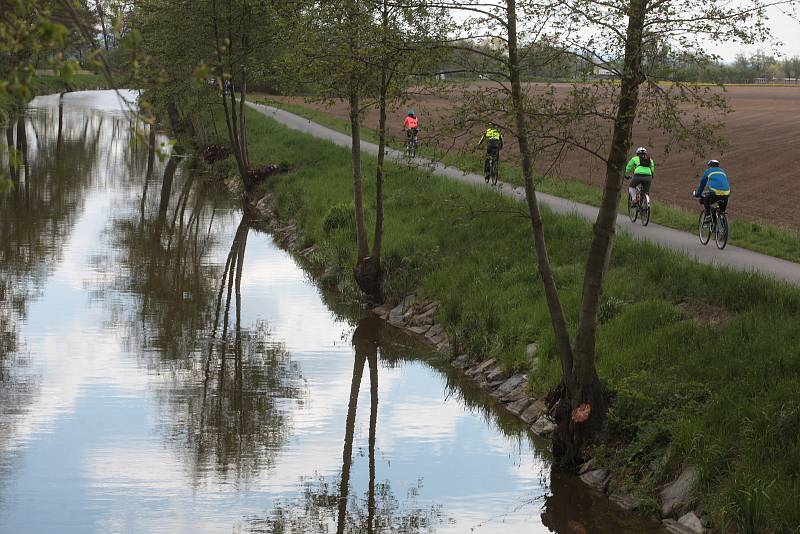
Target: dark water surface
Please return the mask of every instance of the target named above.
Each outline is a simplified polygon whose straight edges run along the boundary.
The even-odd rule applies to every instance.
[[[113,92],[83,92],[35,99],[24,122],[25,157],[15,190],[0,198],[0,533],[166,532],[641,532],[651,528],[588,491],[574,478],[551,471],[544,443],[534,441],[523,426],[495,411],[485,396],[438,367],[424,347],[375,321],[335,310],[289,255],[276,246],[269,235],[255,231],[230,199],[188,168],[188,162],[148,151],[148,130],[135,121]],[[2,145],[0,163],[8,170],[8,153]]]

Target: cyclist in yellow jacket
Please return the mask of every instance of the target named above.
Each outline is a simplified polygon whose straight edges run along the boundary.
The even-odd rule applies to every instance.
[[[484,171],[485,179],[488,183],[490,176],[490,163],[489,158],[494,157],[498,162],[499,160],[500,151],[503,147],[503,142],[502,135],[496,125],[491,121],[487,129],[481,138],[478,145],[479,147],[485,139],[487,142],[487,157],[484,166]]]

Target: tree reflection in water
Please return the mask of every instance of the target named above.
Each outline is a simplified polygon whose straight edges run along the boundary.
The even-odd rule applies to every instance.
[[[75,222],[82,211],[87,190],[96,178],[99,165],[109,156],[98,151],[100,146],[117,142],[124,132],[114,132],[107,123],[104,129],[102,114],[88,110],[70,116],[59,125],[54,119],[55,107],[46,105],[21,115],[6,128],[6,145],[0,145],[0,164],[11,173],[16,187],[0,196],[0,327],[0,468],[6,467],[16,435],[15,430],[38,393],[38,376],[33,374],[23,341],[19,339],[20,324],[26,320],[30,303],[39,297],[47,279],[61,260]]]
[[[250,518],[248,531],[275,534],[325,533],[334,531],[338,534],[363,533],[405,533],[434,532],[446,519],[439,505],[422,506],[416,501],[422,484],[421,478],[407,493],[404,502],[395,496],[388,481],[376,483],[375,449],[377,428],[378,402],[378,352],[389,348],[381,346],[382,322],[370,316],[360,321],[353,335],[352,342],[355,353],[346,420],[341,470],[337,484],[328,477],[319,474],[301,480],[301,497],[294,501],[277,503],[266,518]],[[351,474],[356,416],[364,368],[369,364],[370,400],[368,451],[369,470],[367,491],[364,496],[351,493]]]
[[[223,191],[215,191],[213,187],[179,165],[181,158],[173,153],[164,168],[158,193],[148,195],[154,144],[152,135],[137,213],[119,219],[113,224],[114,255],[124,266],[112,289],[134,296],[137,303],[125,326],[131,345],[150,354],[148,366],[157,370],[162,382],[156,390],[166,412],[159,419],[159,427],[166,440],[187,459],[197,482],[211,472],[237,479],[252,478],[273,465],[275,456],[289,435],[291,408],[304,397],[305,389],[299,370],[282,344],[273,341],[265,323],[243,328],[241,282],[250,223],[246,215],[239,221],[223,268],[211,256],[236,214]]]
[[[197,384],[192,395],[183,399],[183,406],[187,411],[188,446],[194,451],[196,466],[216,465],[218,472],[225,473],[233,467],[237,479],[254,476],[273,465],[275,456],[288,438],[292,403],[302,398],[305,391],[298,365],[293,362],[283,344],[273,341],[265,323],[260,322],[251,330],[243,329],[241,323],[241,282],[247,238],[250,228],[246,214],[239,224],[228,255],[217,293],[214,316],[202,365],[202,382]],[[234,308],[232,329],[230,324],[232,300]]]

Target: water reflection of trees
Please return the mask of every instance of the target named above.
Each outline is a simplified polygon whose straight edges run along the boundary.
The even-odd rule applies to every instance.
[[[83,208],[88,189],[95,179],[106,156],[101,149],[116,140],[122,133],[113,131],[113,124],[124,119],[111,117],[104,119],[104,114],[83,109],[75,113],[58,112],[57,100],[45,100],[42,107],[20,116],[6,131],[7,146],[0,150],[0,163],[9,170],[16,187],[0,196],[0,314],[0,404],[3,408],[0,420],[0,441],[14,437],[12,425],[20,418],[36,391],[35,378],[31,376],[22,342],[18,338],[19,324],[26,319],[29,303],[39,296],[47,278],[59,263],[73,227]],[[5,445],[0,442],[0,449],[5,450]]]
[[[383,350],[381,342],[382,322],[373,318],[362,319],[354,332],[352,341],[355,354],[346,418],[341,470],[337,481],[322,475],[301,479],[300,488],[301,497],[293,501],[276,503],[267,517],[249,519],[249,531],[277,534],[291,533],[334,532],[339,534],[384,532],[399,533],[432,532],[446,519],[439,505],[422,506],[416,500],[421,487],[421,480],[407,492],[405,499],[401,500],[393,494],[389,480],[378,483],[375,463],[378,404],[378,350]],[[364,369],[369,366],[370,400],[368,451],[369,469],[367,491],[362,496],[351,491],[351,478],[355,425],[361,385]]]
[[[149,354],[148,363],[164,379],[158,393],[166,412],[159,422],[166,440],[184,455],[197,478],[210,471],[245,479],[270,466],[289,433],[291,405],[304,391],[299,370],[282,344],[274,342],[264,322],[247,328],[242,325],[242,300],[241,281],[250,223],[246,216],[241,219],[233,235],[224,265],[214,259],[216,247],[226,238],[235,214],[224,191],[216,191],[189,169],[181,169],[179,155],[173,155],[166,164],[159,185],[146,178],[152,168],[152,154],[146,168],[136,215],[119,218],[113,225],[114,253],[123,266],[114,284],[115,293],[130,294],[134,300],[125,328],[132,346]]]
[[[194,464],[200,474],[207,466],[214,466],[223,475],[233,468],[236,478],[249,478],[272,466],[276,454],[284,444],[289,434],[292,399],[299,399],[304,392],[298,365],[293,362],[283,344],[273,341],[265,323],[261,322],[251,329],[242,328],[241,320],[242,304],[241,281],[250,222],[245,214],[236,230],[217,291],[213,320],[205,349],[201,355],[201,376],[196,377],[184,394],[171,397],[171,404],[178,412],[186,414],[185,422],[188,448],[194,453]]]
[[[8,149],[2,152],[7,165],[14,159],[18,164],[13,176],[16,185],[12,190],[0,196],[0,271],[0,323],[3,327],[0,334],[8,343],[11,336],[16,336],[16,323],[26,317],[27,303],[38,294],[45,280],[61,259],[62,251],[77,217],[81,211],[87,187],[91,183],[98,160],[98,145],[106,133],[102,128],[102,119],[89,113],[81,119],[70,120],[62,128],[62,142],[66,147],[60,157],[55,157],[59,141],[57,125],[53,123],[53,109],[43,109],[18,118],[16,127],[9,132],[16,156],[12,157]]]

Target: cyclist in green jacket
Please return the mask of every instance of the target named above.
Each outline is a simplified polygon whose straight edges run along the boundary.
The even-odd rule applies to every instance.
[[[625,170],[628,175],[633,171],[633,176],[628,186],[629,196],[629,204],[634,205],[637,201],[636,197],[637,193],[636,189],[637,185],[642,184],[642,189],[645,194],[645,199],[648,206],[650,202],[649,192],[654,173],[654,162],[644,147],[640,147],[636,149],[636,154],[628,163]]]

